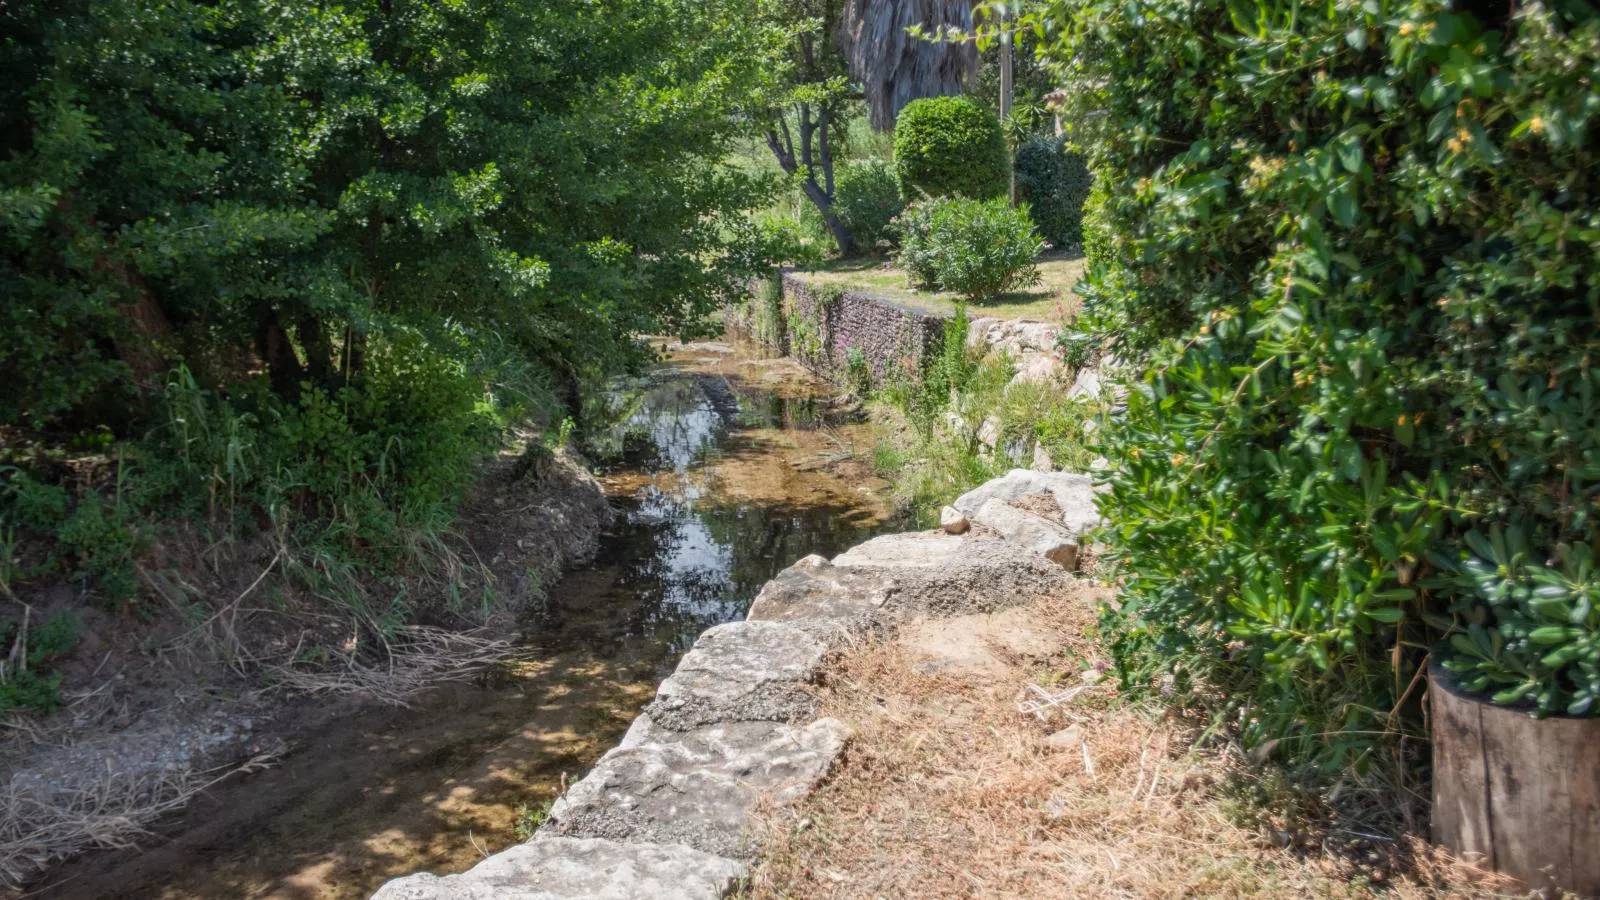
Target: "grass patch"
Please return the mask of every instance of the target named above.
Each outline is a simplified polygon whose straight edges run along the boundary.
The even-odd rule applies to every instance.
[[[1072,289],[1083,274],[1085,263],[1082,257],[1068,258],[1060,254],[1045,254],[1038,262],[1042,282],[1034,288],[1002,296],[992,303],[970,305],[970,316],[1033,320],[1064,324],[1074,319],[1079,303]],[[952,313],[961,296],[949,291],[931,292],[911,289],[904,271],[876,256],[831,261],[818,268],[800,274],[807,280],[820,285],[837,284],[847,289],[886,298],[913,308],[944,314]]]

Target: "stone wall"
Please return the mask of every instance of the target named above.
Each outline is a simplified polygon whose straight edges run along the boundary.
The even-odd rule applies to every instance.
[[[843,721],[820,716],[811,689],[831,650],[867,629],[887,630],[921,617],[995,612],[1060,590],[1086,530],[1098,522],[1090,478],[1016,471],[958,499],[944,530],[879,536],[829,560],[814,555],[796,562],[763,587],[744,621],[715,626],[702,634],[617,746],[552,806],[549,817],[531,840],[491,856],[458,875],[415,874],[388,882],[372,900],[717,900],[735,890],[760,852],[759,836],[749,827],[757,808],[793,804],[824,778],[851,734]],[[1007,504],[1037,494],[1052,494],[1056,512],[1044,515]]]
[[[753,282],[750,299],[724,307],[724,325],[744,338],[758,340],[792,357],[822,376],[845,381],[852,377],[852,351],[859,351],[858,359],[875,384],[896,375],[917,375],[942,344],[946,314],[917,309],[882,297],[811,282],[799,273],[786,271],[781,274],[782,293],[779,309],[769,309],[763,298],[764,284]]]

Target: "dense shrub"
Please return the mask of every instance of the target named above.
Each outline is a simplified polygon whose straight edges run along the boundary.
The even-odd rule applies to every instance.
[[[836,183],[834,211],[860,247],[870,250],[881,241],[893,237],[891,223],[904,205],[893,170],[888,164],[880,160],[866,160],[848,163],[839,170]]]
[[[1083,156],[1067,147],[1064,137],[1036,136],[1022,143],[1016,153],[1016,183],[1018,200],[1027,204],[1035,227],[1040,235],[1058,246],[1078,243],[1082,241],[1081,217],[1093,180]]]
[[[1416,727],[1424,647],[1429,647],[1476,687],[1540,713],[1600,713],[1595,501],[1600,494],[1600,268],[1599,21],[1582,5],[1459,8],[1431,0],[1376,5],[1087,0],[1055,51],[1071,78],[1068,114],[1106,190],[1095,211],[1106,227],[1084,287],[1089,318],[1146,370],[1104,449],[1115,471],[1104,507],[1122,578],[1122,612],[1111,618],[1118,657],[1131,684],[1208,684],[1249,742],[1327,764],[1362,760],[1374,737]]]
[[[975,300],[989,300],[1000,294],[1036,285],[1041,278],[1035,260],[1043,245],[1033,231],[1026,207],[1014,208],[1003,198],[981,201],[958,197],[919,200],[909,205],[896,222],[902,240],[898,260],[916,288],[953,290]]]
[[[957,96],[918,99],[903,108],[895,125],[894,140],[895,169],[903,196],[908,199],[925,195],[934,197],[958,195],[976,199],[988,199],[1008,192],[1008,155],[1000,124],[992,111],[970,98]]]

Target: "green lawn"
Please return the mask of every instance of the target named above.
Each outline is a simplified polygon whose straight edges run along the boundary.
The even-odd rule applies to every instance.
[[[1071,289],[1083,274],[1084,262],[1081,257],[1069,258],[1047,253],[1038,262],[1043,281],[1033,289],[1006,295],[993,302],[969,305],[969,315],[974,318],[990,316],[1013,319],[1027,319],[1059,323],[1070,322],[1076,311],[1079,301]],[[840,284],[849,289],[890,299],[908,306],[938,312],[952,312],[959,295],[949,292],[918,291],[909,287],[904,272],[890,266],[881,257],[832,261],[818,270],[798,273],[809,281],[822,284]]]

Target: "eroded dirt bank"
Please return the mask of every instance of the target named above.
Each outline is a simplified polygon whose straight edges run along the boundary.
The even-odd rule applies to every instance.
[[[545,588],[546,600],[516,625],[531,660],[484,683],[446,686],[420,696],[406,709],[386,708],[358,700],[296,700],[253,740],[281,740],[286,751],[275,768],[223,782],[165,822],[138,849],[91,854],[50,873],[36,888],[52,897],[364,897],[389,877],[413,870],[457,871],[514,841],[519,806],[537,809],[612,745],[692,638],[707,626],[740,617],[758,586],[807,552],[834,553],[887,526],[884,492],[865,459],[870,442],[862,426],[850,423],[828,387],[786,360],[756,360],[718,343],[677,348],[666,367],[619,396],[616,463],[600,479],[619,514],[594,563]],[[473,528],[492,527],[493,506]]]

